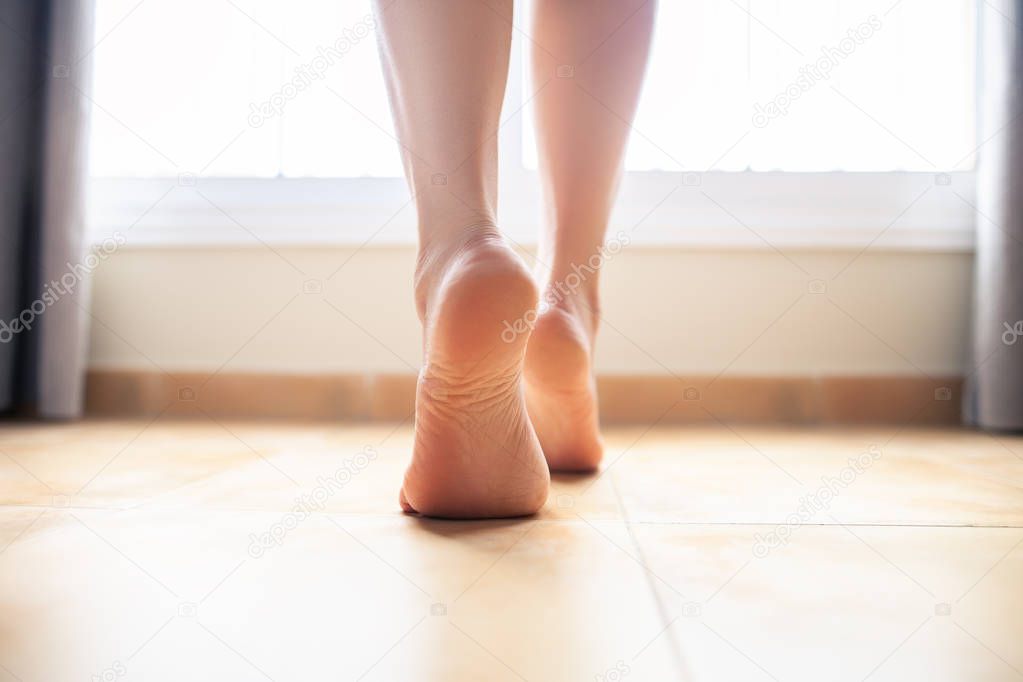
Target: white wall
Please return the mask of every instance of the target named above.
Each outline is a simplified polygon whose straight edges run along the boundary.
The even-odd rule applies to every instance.
[[[603,268],[604,323],[599,342],[597,368],[602,373],[714,375],[726,368],[734,375],[899,374],[959,375],[965,366],[972,258],[969,253],[867,251],[836,277],[857,251],[790,251],[787,255],[815,278],[826,281],[827,294],[810,293],[809,278],[774,251],[700,250],[632,245],[613,258]],[[265,247],[142,248],[123,246],[94,272],[90,367],[151,370],[154,363],[169,371],[223,370],[238,372],[309,373],[410,372],[419,362],[419,330],[410,295],[413,247],[325,248]],[[303,294],[304,281],[323,280],[322,293]]]

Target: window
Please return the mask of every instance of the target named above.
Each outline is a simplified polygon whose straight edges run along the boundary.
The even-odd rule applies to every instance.
[[[974,106],[975,0],[702,0],[687,2],[661,1],[649,73],[626,160],[626,178],[615,222],[647,221],[644,239],[716,243],[763,228],[785,243],[840,243],[856,229],[873,234],[918,197],[889,238],[916,246],[941,242],[963,246],[970,230],[975,136]],[[369,0],[98,0],[91,169],[94,177],[90,219],[100,232],[130,225],[141,217],[140,240],[229,239],[250,232],[268,240],[361,241],[377,229],[380,240],[409,241],[413,224],[377,54]],[[538,216],[532,124],[527,110],[514,114],[531,93],[520,36],[530,26],[521,3],[501,141],[506,227],[528,241]],[[942,191],[922,192],[929,187],[953,187],[959,198]]]
[[[93,175],[137,177],[173,176],[183,172],[225,177],[347,177],[400,175],[401,170],[374,41],[374,28],[368,0],[303,0],[287,3],[269,0],[99,0],[97,7],[97,41],[95,52],[95,102],[92,167]]]

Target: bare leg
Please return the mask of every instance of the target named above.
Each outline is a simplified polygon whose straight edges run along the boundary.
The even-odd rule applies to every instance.
[[[434,516],[479,518],[523,515],[535,512],[546,500],[549,477],[537,438],[527,416],[521,379],[527,334],[502,338],[502,332],[536,305],[538,292],[526,265],[505,243],[495,226],[497,178],[497,129],[507,73],[510,43],[512,1],[444,0],[376,0],[383,59],[393,111],[403,149],[405,172],[415,196],[419,222],[419,250],[414,293],[424,332],[424,363],[418,383],[413,458],[405,477],[400,501],[404,509]]]
[[[599,255],[615,194],[625,145],[636,106],[650,45],[656,0],[536,0],[533,57],[534,81],[538,86],[549,80],[536,98],[539,159],[547,210],[539,260],[549,267],[544,278],[544,309],[538,318],[527,350],[526,379],[528,409],[551,470],[583,471],[597,468],[602,456],[595,385],[592,374],[592,353],[599,316],[598,273],[572,269],[594,263],[591,258]]]

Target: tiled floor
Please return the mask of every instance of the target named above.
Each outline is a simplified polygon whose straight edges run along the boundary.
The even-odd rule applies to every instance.
[[[1023,680],[1023,438],[954,431],[876,429],[796,430],[747,427],[610,430],[607,468],[597,477],[556,478],[548,505],[536,519],[490,522],[446,522],[401,516],[394,499],[412,437],[408,427],[157,421],[4,427],[0,440],[0,681],[137,680],[702,680]]]

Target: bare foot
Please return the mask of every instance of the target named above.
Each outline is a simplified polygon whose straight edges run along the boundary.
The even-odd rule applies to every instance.
[[[600,436],[596,388],[592,370],[592,353],[597,317],[594,307],[585,305],[574,294],[560,298],[548,297],[548,301],[557,300],[538,315],[527,349],[525,371],[526,398],[529,413],[551,471],[586,472],[598,469],[603,453],[603,443]]]
[[[417,300],[424,329],[424,364],[417,387],[415,437],[412,461],[406,473],[400,499],[402,509],[432,516],[456,518],[510,517],[533,514],[546,502],[550,476],[539,443],[527,415],[521,378],[527,335],[508,340],[501,337],[506,322],[514,323],[536,305],[537,289],[523,261],[508,247],[491,225],[471,230],[461,243],[440,253],[424,251],[417,273]]]

